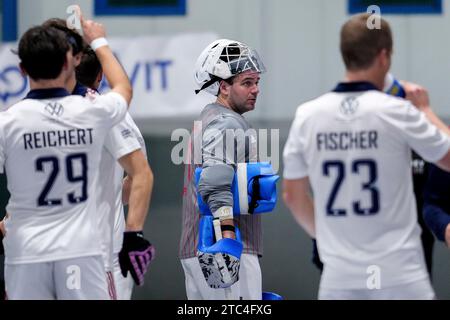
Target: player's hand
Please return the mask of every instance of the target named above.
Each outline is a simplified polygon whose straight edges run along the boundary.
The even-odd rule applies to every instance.
[[[430,103],[428,91],[423,87],[417,84],[405,81],[402,81],[401,83],[406,93],[406,99],[408,100],[415,106],[420,110],[424,110],[425,109],[430,108]]]
[[[150,263],[154,258],[155,254],[155,250],[151,243],[145,239],[142,232],[125,232],[122,249],[119,254],[119,262],[121,270],[123,276],[126,277],[129,271],[136,285],[141,286],[144,284],[144,277]]]
[[[106,37],[106,33],[105,29],[103,25],[91,20],[86,20],[84,19],[82,14],[80,14],[80,20],[83,31],[84,36],[84,40],[89,44],[96,39]]]

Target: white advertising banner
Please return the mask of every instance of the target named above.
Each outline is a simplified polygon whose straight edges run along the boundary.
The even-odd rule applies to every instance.
[[[210,95],[203,93],[195,96],[194,65],[197,57],[206,46],[218,37],[212,33],[200,33],[196,34],[185,34],[169,36],[149,36],[122,38],[108,38],[112,49],[123,65],[133,85],[134,95],[130,111],[135,119],[163,118],[193,116],[198,115],[205,105],[215,99]],[[17,44],[5,44],[0,47],[0,109],[4,110],[8,106],[13,104],[24,97],[29,89],[27,79],[22,75],[18,66],[19,58],[10,51],[17,48]],[[100,89],[101,92],[108,91],[107,85],[105,82]]]

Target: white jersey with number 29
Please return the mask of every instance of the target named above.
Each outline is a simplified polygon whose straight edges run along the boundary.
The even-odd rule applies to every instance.
[[[69,96],[64,89],[32,90],[26,99],[14,105],[4,112],[0,113],[0,167],[6,170],[8,189],[11,195],[7,208],[10,217],[5,221],[6,235],[4,241],[6,257],[5,264],[37,263],[97,255],[101,254],[100,235],[97,229],[96,200],[96,183],[101,154],[105,138],[111,127],[123,119],[127,110],[127,104],[124,98],[116,93],[112,92],[102,96]]]

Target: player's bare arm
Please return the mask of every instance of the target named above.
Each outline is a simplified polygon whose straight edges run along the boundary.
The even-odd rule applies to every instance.
[[[132,99],[132,86],[126,73],[108,45],[104,45],[96,49],[93,48],[102,66],[103,72],[111,87],[113,92],[116,92],[123,96],[129,106]],[[104,26],[91,20],[84,20],[81,15],[81,22],[85,41],[92,45],[93,41],[106,38],[106,34]]]
[[[283,184],[283,197],[284,201],[290,210],[299,225],[313,238],[315,238],[314,206],[310,190],[309,178],[304,178],[294,180],[284,179]]]
[[[445,230],[445,242],[448,248],[449,247],[450,249],[450,224],[448,224]]]
[[[423,87],[417,84],[406,81],[402,81],[402,85],[406,93],[406,99],[408,100],[421,111],[422,111],[433,124],[448,135],[450,135],[450,130],[447,125],[442,122],[433,111],[431,107],[428,91]]]
[[[123,205],[128,205],[130,196],[131,186],[132,179],[131,179],[128,175],[124,177],[122,184],[122,201]]]
[[[6,220],[9,216],[8,212],[7,214],[6,212],[4,219],[0,221],[0,231],[3,236],[7,235],[6,234],[6,230],[4,224],[5,218]]]
[[[146,158],[141,149],[139,149],[119,159],[119,162],[129,177],[130,181],[129,210],[126,225],[126,231],[140,231],[143,229],[148,210],[152,192],[154,179],[153,174],[149,166]]]
[[[406,99],[408,100],[421,111],[422,111],[431,122],[443,132],[450,136],[450,130],[448,126],[434,113],[430,105],[430,102],[428,92],[425,88],[419,85],[406,81],[402,81],[406,94]],[[450,149],[445,156],[441,160],[436,163],[439,167],[446,171],[450,171]]]

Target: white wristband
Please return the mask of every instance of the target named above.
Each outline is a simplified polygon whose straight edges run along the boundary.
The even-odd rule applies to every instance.
[[[107,39],[103,37],[95,39],[91,42],[90,47],[91,47],[93,51],[95,51],[100,48],[104,46],[108,46],[109,45]]]
[[[225,220],[229,220],[233,219],[233,208],[231,207],[223,206],[213,213],[214,218],[218,218],[221,221]]]

